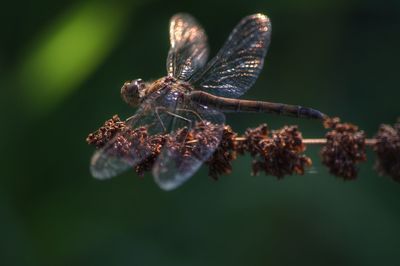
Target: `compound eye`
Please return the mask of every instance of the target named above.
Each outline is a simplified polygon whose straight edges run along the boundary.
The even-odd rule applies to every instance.
[[[128,81],[124,83],[122,90],[123,93],[126,94],[131,97],[136,96],[138,95],[140,90],[144,88],[145,85],[142,79],[135,79],[137,80]]]
[[[132,81],[132,86],[135,86],[137,90],[139,90],[143,88],[144,86],[145,85],[143,80],[141,79],[137,79]]]
[[[135,106],[139,103],[140,99],[140,91],[145,88],[145,83],[140,79],[135,79],[137,80],[133,80],[130,82],[125,82],[121,89],[121,95],[124,101],[130,105]]]

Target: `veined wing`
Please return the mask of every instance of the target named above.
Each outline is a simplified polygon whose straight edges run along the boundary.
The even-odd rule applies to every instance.
[[[188,14],[180,13],[175,15],[171,18],[169,31],[170,39],[170,48],[167,59],[167,69],[168,75],[173,76],[181,80],[187,80],[198,70],[203,67],[207,60],[208,54],[207,36],[203,29],[193,17]]]
[[[164,124],[171,123],[172,119],[168,116],[164,114],[158,115],[154,108],[144,103],[132,118],[125,122],[124,126],[101,148],[95,152],[91,159],[90,170],[94,177],[100,179],[105,179],[113,177],[134,167],[143,162],[151,155],[153,147],[151,145],[154,136],[161,136],[165,133]]]
[[[164,190],[171,190],[176,188],[188,180],[213,153],[218,146],[222,137],[223,125],[225,118],[223,113],[191,102],[190,106],[180,106],[176,109],[175,114],[180,116],[174,118],[173,130],[163,150],[159,156],[153,168],[153,175],[156,183]]]
[[[221,49],[215,57],[208,63],[204,69],[193,77],[190,81],[197,88],[211,93],[220,96],[235,98],[243,94],[253,85],[262,69],[265,56],[270,42],[271,28],[271,24],[269,18],[262,14],[255,14],[243,18],[234,29]]]

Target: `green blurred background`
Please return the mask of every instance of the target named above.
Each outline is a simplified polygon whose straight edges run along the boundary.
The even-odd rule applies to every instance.
[[[237,22],[246,15],[260,11],[271,17],[273,27],[272,40],[264,69],[258,81],[245,98],[300,104],[313,107],[359,125],[371,137],[381,123],[393,123],[399,114],[400,2],[396,0],[346,0],[280,0],[235,2],[226,0],[176,1],[149,0],[104,2],[98,1],[44,1],[16,2],[3,3],[1,11],[0,72],[0,118],[3,123],[0,132],[1,165],[0,194],[0,265],[400,265],[400,185],[373,171],[374,153],[368,152],[369,161],[362,164],[358,181],[346,182],[329,175],[319,161],[317,146],[307,149],[314,162],[313,172],[302,176],[291,176],[279,181],[269,176],[250,177],[250,157],[240,157],[234,164],[234,172],[216,182],[209,179],[204,168],[181,188],[168,193],[159,189],[148,174],[142,179],[131,172],[108,181],[94,180],[89,173],[89,161],[93,151],[85,142],[86,136],[114,114],[128,117],[133,111],[120,100],[119,89],[124,81],[140,77],[146,80],[165,76],[165,61],[168,48],[168,20],[174,13],[183,11],[193,14],[202,24],[208,33],[212,54],[215,54]],[[265,122],[275,129],[287,124],[298,124],[306,137],[321,137],[325,132],[317,122],[258,114],[227,115],[229,123],[239,132]]]

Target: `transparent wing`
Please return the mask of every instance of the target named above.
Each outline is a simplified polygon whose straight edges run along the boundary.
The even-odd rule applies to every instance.
[[[208,63],[204,69],[193,77],[190,81],[197,88],[211,93],[216,95],[235,98],[243,94],[253,85],[262,69],[265,56],[270,42],[271,28],[271,24],[269,18],[262,14],[255,14],[243,18],[234,29],[221,49],[215,57]]]
[[[180,13],[175,15],[171,18],[169,31],[170,37],[170,48],[167,59],[167,69],[168,75],[173,76],[181,80],[187,80],[199,69],[204,66],[207,60],[208,54],[207,36],[203,29],[191,15]]]
[[[176,109],[175,113],[181,117],[174,117],[173,132],[172,130],[170,139],[167,142],[163,150],[159,156],[153,168],[153,175],[156,183],[164,190],[171,190],[176,188],[188,180],[213,153],[218,146],[222,136],[223,124],[225,120],[224,114],[218,111],[210,109],[204,106],[192,104],[189,106],[180,106]]]
[[[165,134],[164,124],[171,123],[171,117],[167,115],[163,114],[158,115],[154,108],[144,103],[132,118],[125,122],[126,126],[107,142],[103,147],[96,151],[92,157],[90,167],[91,174],[96,178],[101,179],[105,179],[113,177],[127,170],[132,168],[145,161],[152,154],[152,149],[150,145],[149,136],[155,136]]]

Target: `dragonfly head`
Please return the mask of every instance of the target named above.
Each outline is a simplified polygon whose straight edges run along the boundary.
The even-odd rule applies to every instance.
[[[122,98],[128,105],[133,106],[137,106],[139,105],[144,93],[146,85],[145,82],[141,79],[136,79],[134,80],[125,82],[121,89],[121,94]]]

